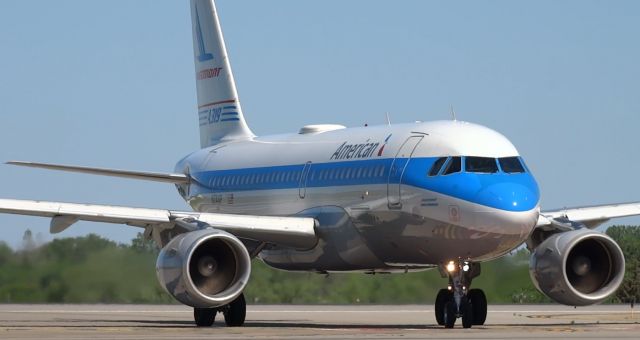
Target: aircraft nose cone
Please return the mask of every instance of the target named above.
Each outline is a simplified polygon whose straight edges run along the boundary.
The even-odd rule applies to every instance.
[[[505,248],[514,247],[523,242],[535,226],[539,216],[539,195],[538,186],[531,176],[518,175],[512,176],[506,175],[502,178],[498,178],[477,192],[477,198],[485,206],[494,209],[482,209],[475,214],[475,224],[477,229],[488,233],[501,235]]]
[[[484,188],[478,193],[479,201],[488,203],[487,205],[503,210],[512,211],[528,211],[533,209],[537,206],[539,199],[539,195],[537,186],[535,182],[529,183],[502,182],[504,183],[495,183]]]

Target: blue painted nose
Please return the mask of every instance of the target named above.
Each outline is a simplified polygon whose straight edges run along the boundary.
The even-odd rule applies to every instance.
[[[500,178],[485,186],[478,193],[477,200],[485,205],[502,210],[518,212],[533,210],[538,204],[539,200],[539,190],[537,184],[531,175],[527,174],[510,175],[498,175]]]

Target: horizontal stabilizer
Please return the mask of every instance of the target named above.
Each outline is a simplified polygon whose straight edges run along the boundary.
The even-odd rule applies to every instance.
[[[160,182],[179,184],[185,184],[189,183],[189,176],[182,174],[147,172],[111,169],[63,165],[42,163],[18,161],[10,161],[6,164],[28,167],[81,173],[117,177],[127,178]]]

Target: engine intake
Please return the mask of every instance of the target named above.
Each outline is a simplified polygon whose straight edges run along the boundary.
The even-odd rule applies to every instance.
[[[169,294],[182,303],[194,307],[204,308],[222,306],[228,304],[241,294],[249,279],[251,268],[250,257],[245,247],[239,239],[224,231],[213,229],[206,229],[178,235],[173,239],[161,250],[156,263],[156,271],[159,282]]]
[[[565,305],[582,306],[600,303],[615,292],[623,281],[625,268],[625,261],[623,253],[615,241],[606,235],[586,229],[554,234],[548,238],[535,249],[530,259],[530,275],[534,283],[539,290],[554,300]]]

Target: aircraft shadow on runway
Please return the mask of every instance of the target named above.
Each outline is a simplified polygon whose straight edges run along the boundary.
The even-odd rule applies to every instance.
[[[423,329],[440,329],[444,327],[434,324],[348,324],[343,325],[331,323],[293,322],[289,320],[253,320],[245,323],[243,328],[290,328],[309,329],[313,328],[334,329]],[[196,328],[192,321],[160,320],[138,320],[134,319],[122,320],[97,320],[77,319],[73,320],[69,319],[61,320],[59,319],[55,322],[61,322],[70,323],[63,326],[56,326],[63,328],[99,328],[114,327],[114,324],[119,324],[123,327],[160,328]],[[611,325],[634,324],[633,320],[628,322],[592,322],[540,323],[534,324],[530,323],[490,324],[482,326],[474,326],[473,329],[487,329],[496,327],[503,328],[510,328],[515,327],[519,328],[526,327],[542,328],[549,327],[578,327]],[[38,325],[28,325],[14,326],[11,328],[18,328],[23,327],[32,328],[51,327],[51,325],[43,324]],[[213,328],[225,328],[223,320],[217,320],[214,324]]]

